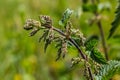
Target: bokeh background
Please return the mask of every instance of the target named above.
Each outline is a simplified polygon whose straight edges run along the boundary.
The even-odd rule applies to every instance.
[[[85,37],[90,37],[90,36],[95,34],[99,36],[100,36],[98,26],[97,28],[96,24],[89,26],[88,21],[92,16],[93,18],[93,14],[88,12],[84,13],[82,11],[82,1],[80,0],[0,0],[0,80],[86,80],[82,77],[83,75],[83,70],[82,65],[72,68],[70,68],[71,64],[71,58],[76,56],[77,55],[77,51],[75,49],[71,49],[69,50],[69,54],[67,54],[65,59],[60,59],[60,60],[56,62],[55,60],[57,56],[57,51],[54,46],[54,44],[48,47],[48,51],[44,54],[44,49],[43,51],[44,43],[40,43],[39,44],[38,39],[41,34],[41,32],[32,37],[28,37],[29,33],[23,29],[23,25],[25,24],[25,20],[29,18],[32,18],[38,20],[38,16],[42,14],[49,15],[53,20],[53,25],[60,28],[58,25],[58,22],[61,18],[63,11],[68,8],[75,10],[71,20],[73,24],[74,27],[80,29],[83,33]],[[109,36],[109,31],[111,27],[111,22],[113,21],[115,14],[114,14],[117,4],[117,0],[100,0],[99,9],[103,6],[106,5],[108,6],[110,10],[106,11],[104,11],[101,13],[103,17],[102,22],[103,28],[105,35],[106,40],[109,53],[109,58],[112,59],[120,60],[120,36],[119,38],[120,33],[119,28],[117,30],[114,35],[111,39],[107,40],[108,34]],[[99,47],[102,52],[103,50],[101,46],[102,46],[100,41]]]

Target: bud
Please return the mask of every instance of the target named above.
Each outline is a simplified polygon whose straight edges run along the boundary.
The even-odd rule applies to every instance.
[[[46,28],[51,28],[52,26],[52,21],[50,17],[50,16],[41,15],[40,17],[39,15],[40,23],[41,21],[41,26],[48,27]]]
[[[39,29],[40,25],[41,26],[40,22],[33,19],[27,19],[25,24],[24,27],[25,30],[30,30],[34,28],[34,27],[38,29]]]
[[[29,30],[33,29],[32,22],[34,21],[31,19],[27,19],[25,24],[24,27],[25,30]]]
[[[41,24],[39,21],[33,20],[33,26],[37,28],[38,30],[40,28]]]

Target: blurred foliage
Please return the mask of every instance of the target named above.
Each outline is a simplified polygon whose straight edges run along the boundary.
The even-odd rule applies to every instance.
[[[62,59],[56,62],[55,61],[56,57],[55,53],[57,52],[54,46],[56,45],[53,45],[49,46],[47,51],[45,52],[48,54],[44,54],[43,43],[38,43],[38,38],[41,34],[42,32],[38,34],[32,38],[28,37],[27,33],[23,28],[24,23],[27,18],[36,18],[36,15],[45,14],[50,16],[53,18],[54,24],[57,27],[62,28],[58,25],[57,25],[59,21],[62,16],[63,11],[68,8],[72,9],[76,12],[71,20],[74,23],[73,26],[80,29],[84,34],[87,38],[94,34],[99,35],[99,31],[96,25],[89,26],[88,22],[93,16],[93,14],[86,12],[83,15],[82,6],[82,0],[75,0],[77,1],[71,0],[20,0],[0,0],[0,29],[0,58],[0,80],[85,80],[83,76],[82,78],[83,73],[82,64],[79,65],[74,68],[70,68],[71,63],[70,60],[73,56],[77,56],[77,51],[73,49],[75,48],[70,48],[68,52],[70,54],[67,54],[65,59],[63,61]],[[102,23],[104,30],[105,36],[107,39],[109,32],[110,27],[111,29],[111,22],[112,22],[114,18],[114,14],[117,3],[117,0],[100,0],[99,6],[97,7],[101,9],[102,5],[109,4],[109,6],[111,6],[109,11],[103,11],[101,12],[102,18]],[[114,34],[115,36],[118,35],[117,37],[114,37],[108,40],[106,39],[108,45],[109,53],[109,58],[111,59],[120,60],[120,46],[119,48],[120,42],[120,30],[119,32],[120,27],[119,26],[117,30]],[[102,52],[103,50],[100,43],[99,46],[98,46]]]
[[[111,79],[111,78],[115,73],[119,73],[120,70],[120,62],[119,61],[114,61],[114,60],[113,61],[111,60],[111,61],[108,61],[108,64],[105,65],[102,65],[102,67],[100,69],[99,73],[95,76],[96,80],[108,80]],[[115,80],[118,80],[118,79],[115,79]],[[114,78],[114,77],[113,78]],[[114,80],[114,79],[113,79]]]
[[[110,29],[110,33],[108,38],[110,38],[116,30],[116,29],[119,25],[120,19],[120,0],[119,0],[118,4],[119,2],[119,4],[116,11],[115,10],[116,15],[114,21],[112,23],[112,28]]]

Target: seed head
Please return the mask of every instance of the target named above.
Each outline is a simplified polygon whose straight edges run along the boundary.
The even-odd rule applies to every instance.
[[[52,26],[52,21],[50,17],[51,16],[40,15],[39,17],[41,24],[41,26],[48,27],[46,28],[51,28]]]
[[[41,25],[40,22],[33,19],[27,19],[25,24],[24,27],[25,30],[30,30],[34,28],[34,27],[38,29],[38,27],[39,29]]]

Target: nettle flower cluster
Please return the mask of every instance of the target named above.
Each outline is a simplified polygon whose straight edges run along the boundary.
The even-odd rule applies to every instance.
[[[59,20],[59,25],[65,29],[62,30],[54,27],[52,23],[52,18],[51,20],[50,16],[40,15],[39,17],[39,21],[32,19],[28,19],[25,24],[24,27],[25,30],[31,30],[30,35],[30,36],[34,36],[38,31],[43,30],[45,30],[39,39],[39,43],[42,39],[45,42],[44,49],[45,52],[47,48],[52,42],[56,42],[56,46],[54,46],[58,49],[57,54],[58,55],[56,59],[56,61],[60,59],[62,57],[64,58],[66,54],[67,52],[68,54],[68,47],[73,46],[71,47],[76,47],[77,51],[78,49],[79,56],[75,58],[72,58],[72,66],[81,62],[84,62],[85,65],[86,77],[92,80],[94,79],[93,77],[94,75],[92,74],[99,72],[98,69],[100,69],[100,65],[103,64],[108,64],[104,57],[101,55],[100,51],[96,48],[98,41],[98,37],[96,36],[90,37],[92,38],[87,39],[84,37],[82,32],[78,29],[74,29],[71,22],[70,21],[71,13],[72,15],[73,11],[69,9],[67,9],[63,14],[63,15],[60,21]],[[91,70],[91,65],[95,64],[94,65],[96,66],[92,66],[93,69]],[[92,72],[93,70],[93,73]]]

